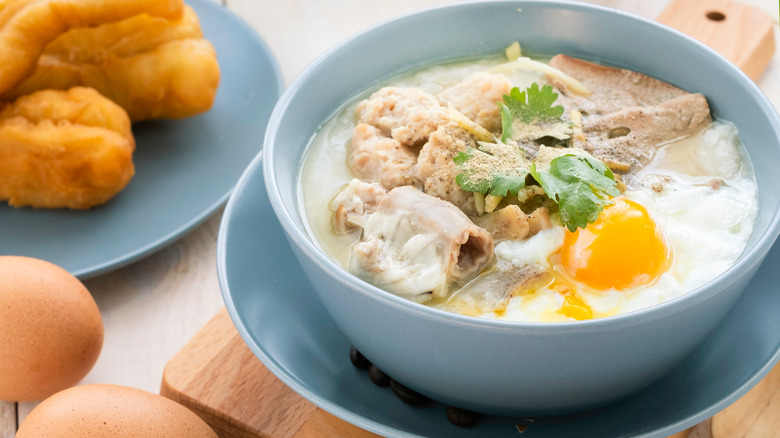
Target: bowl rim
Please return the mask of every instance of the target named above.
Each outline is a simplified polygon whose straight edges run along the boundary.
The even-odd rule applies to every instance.
[[[326,60],[335,53],[344,50],[353,42],[390,25],[413,16],[438,13],[477,6],[484,8],[512,4],[520,6],[535,5],[555,8],[598,12],[618,15],[641,26],[649,26],[659,32],[671,33],[682,42],[705,52],[747,85],[752,98],[769,117],[774,128],[776,138],[780,139],[780,118],[777,111],[753,81],[731,62],[708,46],[679,31],[652,20],[608,7],[565,0],[493,0],[487,1],[472,0],[420,9],[384,20],[363,29],[342,40],[318,56],[297,75],[278,100],[269,120],[261,153],[263,177],[270,203],[288,239],[307,259],[341,286],[356,290],[383,304],[409,314],[447,323],[464,324],[489,329],[500,329],[555,334],[562,332],[597,332],[606,328],[610,330],[665,318],[695,306],[708,299],[707,291],[729,282],[736,273],[754,267],[767,254],[780,233],[780,204],[767,227],[752,246],[746,248],[736,262],[725,271],[704,285],[662,303],[634,311],[608,317],[578,321],[544,322],[524,322],[488,319],[462,315],[419,304],[381,289],[351,274],[328,257],[316,245],[306,231],[295,225],[292,212],[283,199],[276,178],[277,172],[273,165],[278,131],[288,108],[302,87]],[[296,168],[296,175],[300,174],[300,168]]]

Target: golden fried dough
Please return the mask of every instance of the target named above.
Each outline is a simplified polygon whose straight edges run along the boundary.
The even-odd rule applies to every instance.
[[[85,209],[105,203],[125,187],[135,173],[132,158],[134,147],[129,118],[122,108],[90,88],[79,87],[66,91],[45,90],[37,92],[6,105],[0,113],[0,201],[7,200],[11,206],[29,206],[41,208],[58,208]]]
[[[219,82],[219,68],[213,46],[203,38],[197,15],[187,5],[180,19],[167,19],[144,14],[129,19],[92,28],[74,29],[63,34],[49,44],[38,62],[35,72],[14,88],[3,95],[4,99],[12,99],[42,89],[67,89],[77,85],[92,87],[124,108],[133,121],[157,118],[183,118],[208,110],[213,102]]]
[[[47,44],[69,29],[97,25],[126,19],[142,13],[172,18],[181,17],[183,6],[183,0],[7,0],[0,2],[0,93],[4,93],[34,71],[36,65]]]

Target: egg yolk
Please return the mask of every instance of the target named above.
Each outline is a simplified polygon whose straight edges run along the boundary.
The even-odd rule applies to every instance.
[[[613,199],[613,204],[605,207],[597,220],[586,227],[572,232],[567,231],[561,251],[561,264],[569,275],[578,281],[596,289],[603,290],[613,288],[618,290],[640,286],[652,283],[668,268],[670,261],[670,250],[661,231],[643,206],[633,201],[619,197]]]
[[[565,296],[563,306],[561,307],[561,311],[566,317],[578,320],[582,320],[593,319],[593,313],[590,307],[575,295],[572,294]]]

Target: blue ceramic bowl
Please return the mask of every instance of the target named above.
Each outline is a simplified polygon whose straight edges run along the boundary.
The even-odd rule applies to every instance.
[[[496,414],[530,416],[568,413],[608,404],[647,386],[675,367],[715,328],[742,293],[779,233],[780,175],[780,122],[774,109],[750,79],[717,53],[672,29],[618,11],[584,4],[530,1],[465,3],[427,10],[379,24],[344,41],[319,58],[294,80],[277,105],[268,126],[263,155],[263,172],[270,201],[296,255],[326,309],[347,338],[377,366],[402,383],[438,401],[474,410]],[[751,157],[759,187],[760,210],[750,246],[731,269],[708,284],[677,299],[640,311],[604,319],[563,323],[518,323],[478,319],[439,311],[397,297],[348,274],[322,253],[307,234],[298,197],[299,172],[305,148],[318,127],[351,97],[409,69],[455,58],[497,54],[515,39],[534,54],[564,53],[638,71],[706,96],[716,117],[735,122]]]

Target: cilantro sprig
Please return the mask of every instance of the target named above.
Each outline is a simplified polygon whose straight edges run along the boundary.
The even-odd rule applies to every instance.
[[[563,140],[568,139],[572,133],[570,124],[562,120],[564,106],[554,104],[558,96],[549,84],[542,87],[535,83],[522,92],[516,87],[498,104],[502,120],[502,137],[495,143],[479,142],[478,148],[469,148],[452,158],[459,171],[455,180],[462,190],[496,196],[516,195],[520,189],[524,187],[529,174],[539,183],[549,198],[558,204],[561,222],[571,231],[585,227],[596,220],[605,206],[611,204],[610,198],[620,194],[612,171],[603,163],[581,150],[577,153],[568,153],[566,149],[541,147],[536,162],[528,162],[520,146],[547,136]]]
[[[613,173],[605,164],[589,156],[570,154],[566,154],[558,157],[551,161],[548,169],[543,169],[532,163],[530,173],[533,177],[542,187],[550,198],[558,203],[561,221],[570,231],[574,231],[578,228],[584,228],[590,223],[595,222],[604,207],[612,203],[610,198],[620,195]]]
[[[463,190],[497,196],[506,196],[511,193],[517,195],[519,189],[525,186],[525,179],[528,174],[529,166],[521,150],[514,146],[501,143],[490,143],[480,142],[478,148],[468,148],[466,152],[461,152],[452,159],[462,170],[456,177],[456,181]]]
[[[516,142],[520,143],[532,141],[545,137],[552,137],[562,140],[568,139],[572,133],[571,124],[560,119],[564,112],[564,107],[560,105],[552,106],[558,96],[550,85],[545,85],[540,89],[538,83],[533,83],[529,88],[521,92],[516,86],[511,90],[509,95],[503,95],[503,102],[498,103],[499,109],[502,119],[502,142]]]

